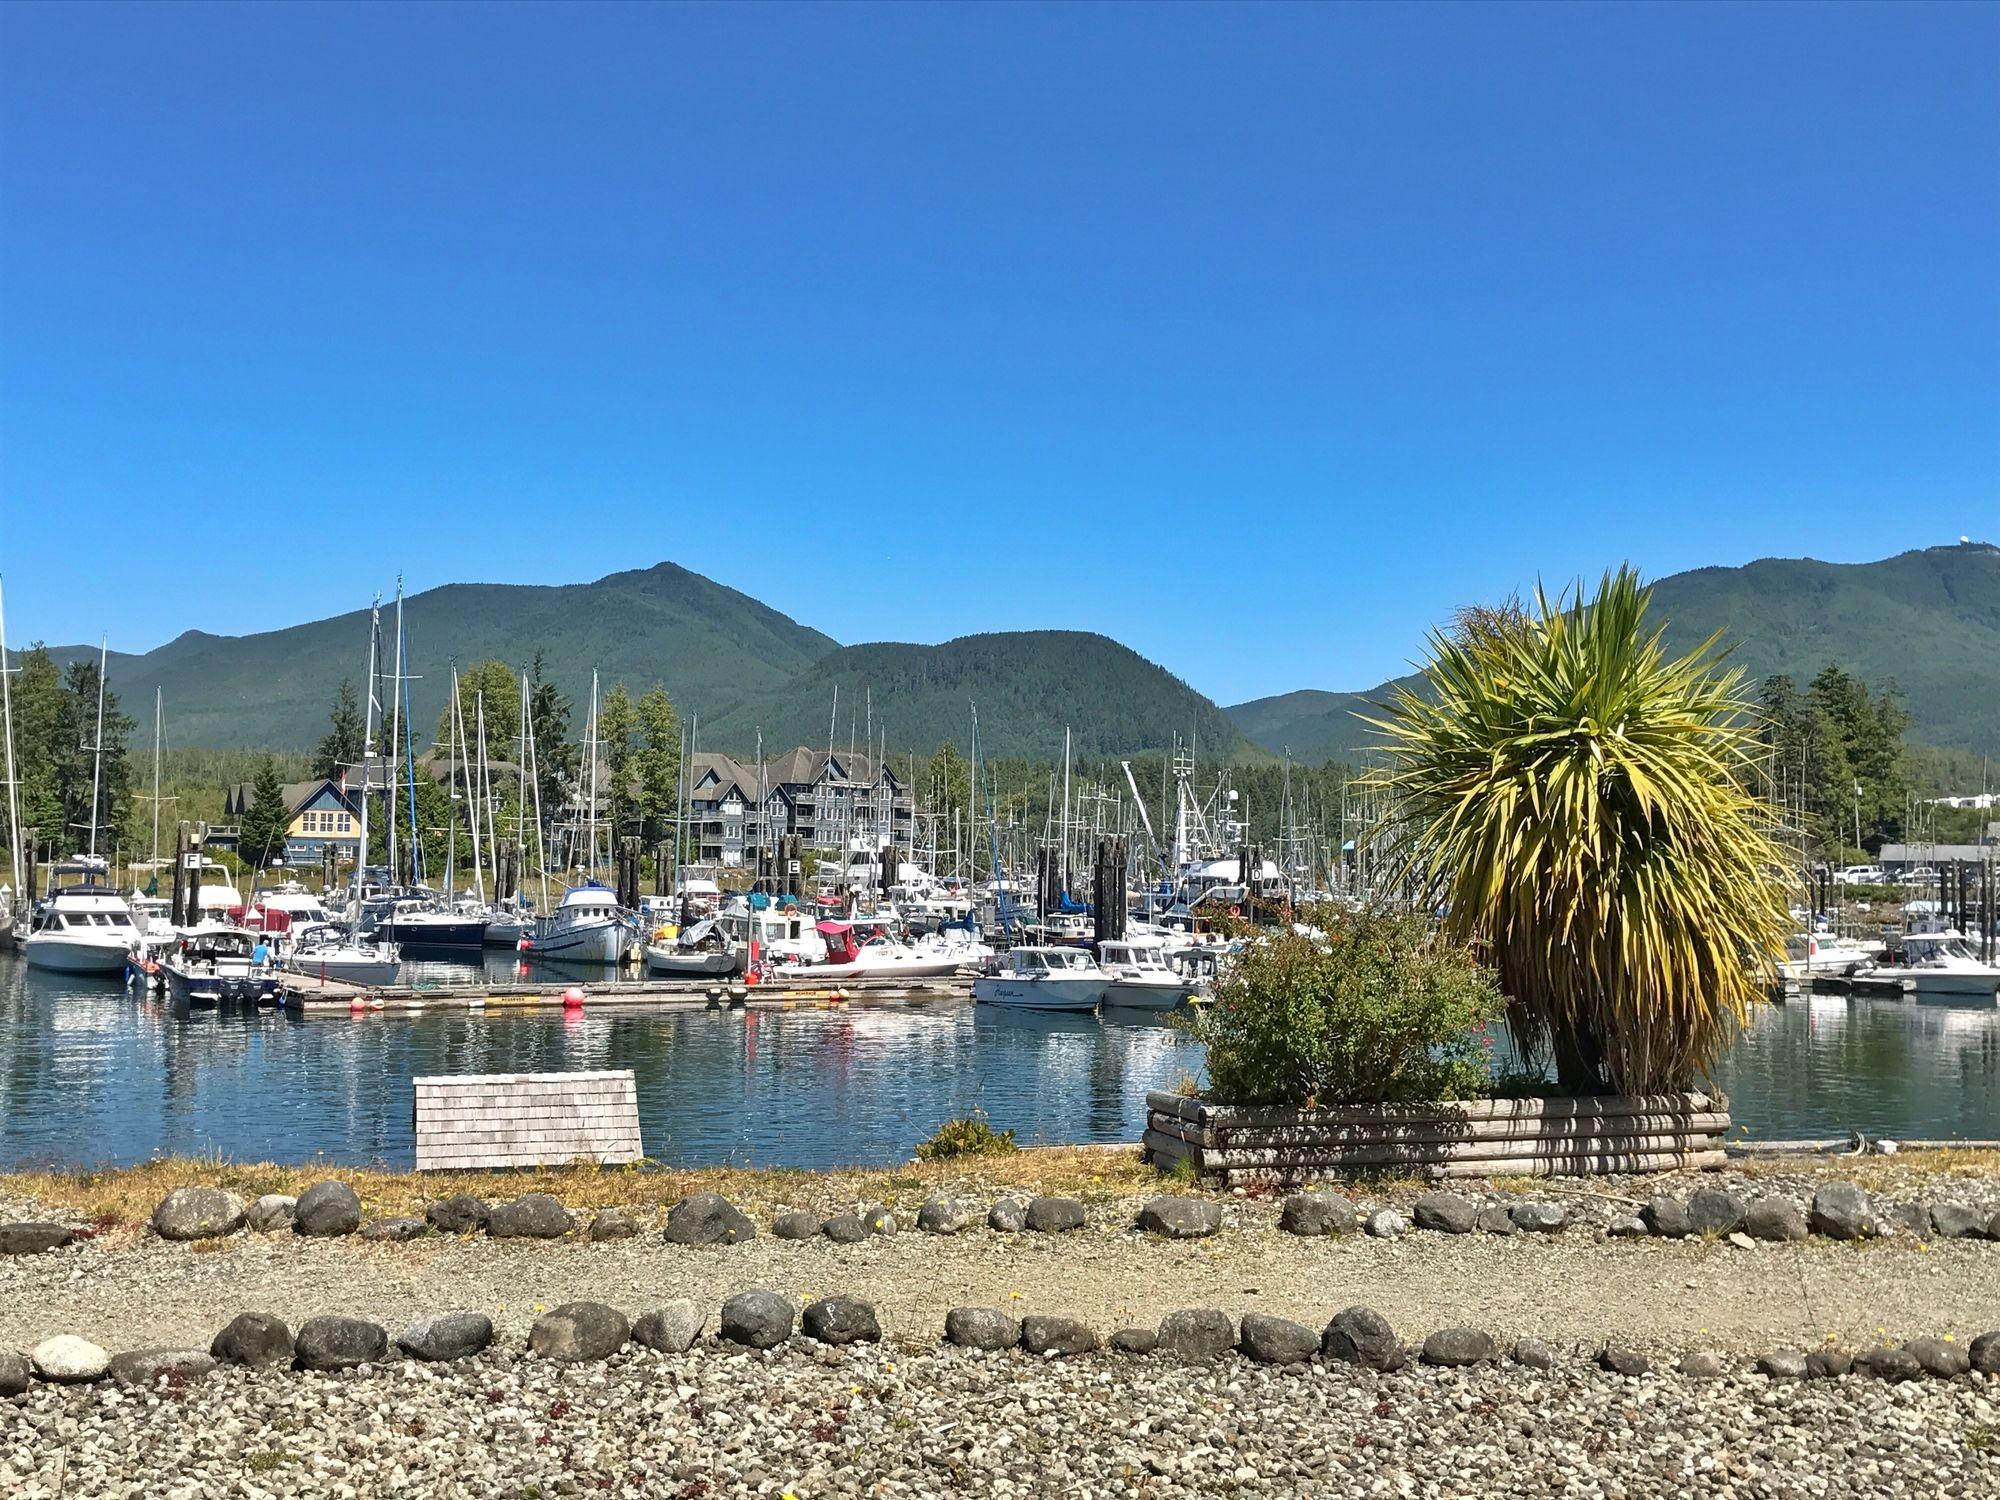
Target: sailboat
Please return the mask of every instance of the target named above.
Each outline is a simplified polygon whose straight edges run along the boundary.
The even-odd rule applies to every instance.
[[[536,920],[532,934],[522,939],[521,950],[539,959],[590,965],[618,964],[630,950],[637,937],[637,922],[618,905],[615,891],[595,878],[597,843],[597,811],[599,791],[598,676],[593,672],[585,745],[587,776],[584,791],[587,831],[586,880],[568,889],[554,913]]]
[[[19,818],[18,783],[14,747],[10,678],[13,670],[8,666],[5,639],[3,592],[0,592],[0,736],[4,737],[6,774],[8,850],[12,882],[0,896],[0,947],[18,945],[27,927],[29,916],[29,899],[24,883]]]

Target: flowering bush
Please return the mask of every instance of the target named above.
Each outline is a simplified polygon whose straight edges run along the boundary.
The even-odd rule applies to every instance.
[[[1207,1047],[1208,1099],[1224,1104],[1314,1107],[1363,1103],[1426,1103],[1479,1096],[1487,1091],[1489,1028],[1502,1014],[1505,1002],[1491,975],[1464,948],[1439,939],[1423,916],[1376,910],[1352,912],[1336,909],[1312,914],[1319,935],[1283,934],[1252,944],[1187,1027]]]

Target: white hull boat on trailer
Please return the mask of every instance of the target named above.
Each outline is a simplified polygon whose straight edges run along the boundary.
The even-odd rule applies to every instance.
[[[521,951],[539,960],[595,965],[620,963],[637,939],[635,921],[619,908],[613,890],[594,880],[566,891],[555,915],[537,919],[532,934],[522,940]]]
[[[1003,957],[1001,971],[974,979],[973,996],[977,1003],[1024,1010],[1074,1012],[1094,1012],[1105,993],[1106,978],[1088,952],[1070,947],[1015,948]]]

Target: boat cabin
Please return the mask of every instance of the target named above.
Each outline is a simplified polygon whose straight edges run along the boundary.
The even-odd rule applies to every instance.
[[[1011,950],[1006,956],[1007,971],[1019,979],[1084,977],[1096,972],[1098,967],[1089,954],[1082,949],[1066,947],[1025,947]]]

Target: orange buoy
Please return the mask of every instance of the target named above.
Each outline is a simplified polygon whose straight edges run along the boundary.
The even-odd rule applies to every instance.
[[[586,996],[584,991],[579,987],[570,987],[563,992],[562,1001],[565,1009],[571,1009],[580,1008],[585,1002]]]

